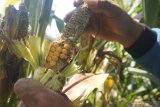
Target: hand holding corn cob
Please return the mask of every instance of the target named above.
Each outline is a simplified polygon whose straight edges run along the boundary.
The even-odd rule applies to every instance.
[[[88,7],[92,13],[90,20],[85,30],[85,33],[94,34],[98,37],[111,41],[117,41],[121,43],[124,47],[128,47],[130,46],[136,41],[140,34],[143,30],[143,25],[140,24],[136,22],[123,10],[116,4],[111,0],[85,0],[85,1],[88,5]],[[67,23],[72,15],[72,12],[65,16],[65,20]],[[79,6],[79,4],[81,4],[83,0],[76,0],[74,4],[76,5],[74,6]]]

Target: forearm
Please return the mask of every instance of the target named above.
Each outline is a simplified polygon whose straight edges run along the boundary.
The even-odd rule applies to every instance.
[[[156,77],[160,78],[160,29],[152,30],[146,29],[145,32],[144,30],[140,36],[133,45],[128,48],[126,48],[126,52],[127,50],[132,56],[138,64],[139,64],[143,67],[148,71],[155,75]]]

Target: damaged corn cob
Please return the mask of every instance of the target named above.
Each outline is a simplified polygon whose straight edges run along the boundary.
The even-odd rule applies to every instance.
[[[71,55],[73,54],[74,50],[74,48],[70,42],[64,41],[57,41],[59,42],[54,42],[52,43],[48,52],[48,54],[46,58],[45,65],[46,68],[48,68],[52,69],[56,71],[59,71],[71,61]]]
[[[28,17],[28,11],[24,3],[21,3],[19,6],[19,16],[18,29],[18,36],[17,34],[18,38],[19,39],[23,39],[27,37],[28,33],[28,28],[29,24]]]
[[[62,71],[71,61],[77,50],[76,44],[80,38],[83,33],[85,28],[88,23],[90,16],[90,12],[86,4],[84,2],[84,4],[77,8],[75,10],[72,16],[69,21],[66,25],[60,39],[57,41],[52,42],[49,49],[44,66],[44,67],[50,69],[45,71],[47,72],[43,72],[44,74],[44,76],[39,81],[47,87],[56,91],[61,91],[61,90],[64,85],[65,81],[65,77]],[[41,70],[36,70],[34,74],[38,74],[36,72],[41,72]],[[39,69],[41,69],[40,67]],[[39,77],[38,78],[39,80]]]
[[[45,67],[48,68],[58,71],[59,71],[65,66],[69,63],[72,58],[73,55],[77,47],[76,46],[77,41],[83,33],[84,30],[89,20],[90,16],[90,12],[86,4],[83,4],[83,5],[79,7],[76,9],[75,10],[70,20],[66,25],[60,39],[57,41],[52,43],[48,52],[48,54],[46,58]]]
[[[88,8],[87,4],[84,2],[80,7],[76,8],[74,12],[69,21],[65,27],[63,32],[63,36],[73,41],[74,42],[78,40],[83,33],[85,28],[89,21],[91,13],[89,9]]]
[[[53,42],[50,47],[46,60],[45,66],[46,68],[50,68],[56,70],[56,71],[60,71],[62,67],[61,67],[58,65],[64,66],[70,62],[72,56],[74,56],[73,54],[77,47],[76,48],[76,43],[83,33],[86,26],[89,20],[90,16],[90,12],[86,4],[84,2],[84,4],[76,9],[75,10],[72,16],[69,21],[66,25],[64,29],[63,33],[60,40],[57,42]],[[65,65],[64,63],[65,61]]]

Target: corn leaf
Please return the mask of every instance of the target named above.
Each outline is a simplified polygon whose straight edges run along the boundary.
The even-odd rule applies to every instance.
[[[56,16],[57,15],[53,15],[54,20],[55,19],[57,27],[60,33],[62,33],[62,32],[64,28],[64,21]]]
[[[47,40],[49,39],[44,39],[42,44],[41,51],[42,58],[41,59],[41,64],[44,65],[45,61],[46,58],[50,48],[50,46],[52,42],[53,41]]]
[[[156,26],[156,22],[158,19],[158,15],[160,11],[159,9],[160,5],[160,1],[158,0],[143,0],[143,4],[144,14],[144,20],[145,24],[151,27],[155,27]]]
[[[51,11],[53,0],[43,0],[42,8],[40,17],[39,18],[39,22],[38,31],[36,35],[37,36],[41,37],[43,41],[44,38],[47,25],[48,25],[51,12]]]
[[[29,9],[29,20],[31,27],[32,28],[30,32],[31,32],[31,35],[35,35],[37,33],[38,23],[39,19],[42,6],[42,0],[30,0]]]
[[[128,14],[130,14],[131,15],[137,8],[141,3],[141,0],[135,0],[132,6],[128,12]]]
[[[87,61],[87,65],[86,66],[88,70],[92,65],[93,67],[95,57],[96,57],[98,50],[96,49],[94,49],[90,51]]]
[[[15,43],[16,48],[13,49],[17,49],[13,52],[18,51],[18,54],[23,58],[28,61],[29,61],[29,63],[33,66],[31,67],[35,68],[39,65],[36,64],[36,62],[33,57],[29,49],[30,48],[27,48],[23,42],[23,41],[14,40],[14,45]]]
[[[75,100],[78,101],[75,99],[79,99],[83,101],[95,88],[97,88],[101,90],[102,90],[104,83],[104,82],[108,76],[110,74],[98,74],[96,75],[91,73],[87,73],[85,74],[77,74],[73,76],[65,87],[64,86],[63,92],[68,96],[70,100],[74,102]],[[82,96],[81,97],[81,98],[78,97]],[[97,82],[94,82],[95,81]]]
[[[31,54],[33,57],[36,63],[36,65],[40,65],[39,59],[40,53],[40,47],[41,39],[38,37],[34,36],[30,36],[30,38],[28,40],[28,47],[31,53]]]
[[[160,80],[153,75],[143,70],[136,68],[129,67],[128,69],[129,73],[133,74],[137,74],[148,78],[155,84],[158,86],[160,86]]]

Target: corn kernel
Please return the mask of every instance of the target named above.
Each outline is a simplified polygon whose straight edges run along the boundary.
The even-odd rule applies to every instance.
[[[59,60],[58,59],[58,57],[56,56],[52,56],[52,60],[55,61]]]
[[[54,53],[50,51],[48,55],[49,57],[50,55],[50,57],[54,55]]]
[[[49,55],[47,58],[48,63],[50,60],[51,62],[51,57]]]
[[[70,45],[69,47],[69,44],[65,43],[64,46],[65,49],[69,49]]]
[[[68,57],[64,54],[60,54],[60,58],[62,59],[66,59]]]
[[[57,47],[56,51],[61,52],[62,50],[62,48],[61,47]]]
[[[55,61],[51,61],[49,64],[51,65],[49,66],[53,66],[57,64],[56,63]]]
[[[52,45],[54,48],[58,48],[60,46],[58,45],[60,44],[56,43]]]
[[[66,49],[62,49],[62,54],[67,54],[67,50]]]
[[[61,54],[57,51],[56,50],[53,54],[53,56],[58,57],[59,57],[59,54]]]
[[[53,45],[50,50],[51,51],[55,52],[53,51],[55,51],[55,47]]]

